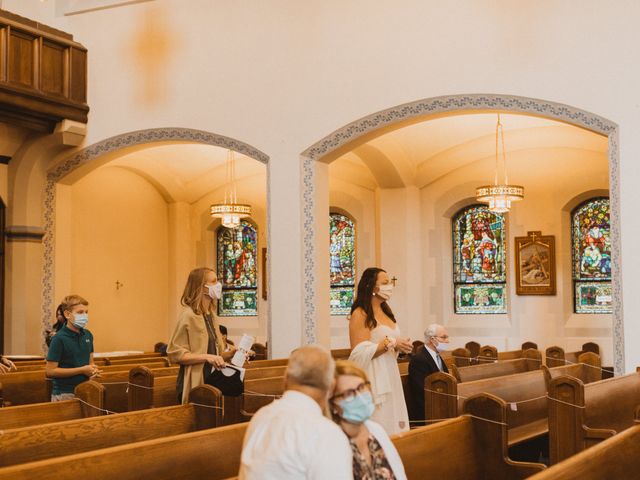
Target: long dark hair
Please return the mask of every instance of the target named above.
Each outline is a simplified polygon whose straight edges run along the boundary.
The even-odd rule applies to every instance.
[[[358,308],[362,308],[366,315],[365,326],[371,330],[377,326],[377,322],[374,316],[372,304],[373,291],[375,287],[379,272],[385,272],[382,268],[370,267],[364,271],[358,284],[356,296],[351,308],[351,315]],[[384,313],[396,323],[395,317],[389,305],[383,300],[381,307]]]

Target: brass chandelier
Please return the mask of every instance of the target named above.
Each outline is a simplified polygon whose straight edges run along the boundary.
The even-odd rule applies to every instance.
[[[213,218],[220,218],[224,227],[232,229],[239,226],[242,218],[250,216],[252,212],[251,205],[238,203],[237,198],[237,189],[235,175],[236,160],[234,151],[228,150],[226,163],[227,171],[227,183],[225,187],[225,193],[223,202],[211,205],[210,213]]]

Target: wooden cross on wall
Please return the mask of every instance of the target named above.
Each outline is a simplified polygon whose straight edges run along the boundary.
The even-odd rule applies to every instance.
[[[398,279],[397,280],[397,276],[396,278],[395,276],[391,278],[391,281],[394,287],[396,286],[396,283]]]

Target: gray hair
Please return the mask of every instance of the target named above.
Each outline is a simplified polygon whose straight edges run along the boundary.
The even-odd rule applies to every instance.
[[[424,333],[425,339],[427,339],[430,337],[436,336],[437,335],[437,331],[439,328],[443,328],[443,326],[439,324],[435,323],[429,325],[428,326]]]
[[[331,388],[333,381],[335,369],[335,363],[328,349],[320,345],[307,345],[294,350],[290,356],[286,372],[287,382],[301,386],[307,386],[326,391]]]

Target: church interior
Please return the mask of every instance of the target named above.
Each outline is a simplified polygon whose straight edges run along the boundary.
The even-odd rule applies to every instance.
[[[446,327],[449,349],[440,353],[449,368],[424,379],[422,418],[390,438],[404,464],[407,478],[428,478],[426,471],[448,478],[606,478],[636,478],[640,429],[640,298],[635,291],[640,261],[630,234],[640,231],[635,206],[640,199],[640,169],[633,166],[640,153],[637,49],[640,6],[634,2],[511,2],[507,0],[420,1],[226,2],[215,0],[0,0],[0,354],[13,362],[16,371],[0,373],[0,449],[10,453],[0,463],[0,478],[60,478],[65,456],[46,454],[57,427],[75,443],[86,440],[73,422],[86,422],[96,438],[74,453],[78,468],[94,469],[95,478],[258,478],[238,470],[247,421],[282,395],[288,357],[303,345],[322,345],[337,360],[354,359],[352,310],[365,269],[378,266],[388,274],[394,323],[414,350],[396,353],[406,398],[411,357],[428,348],[430,325]],[[201,266],[214,272],[221,289],[215,304],[213,338],[223,333],[236,347],[249,340],[256,357],[243,372],[245,394],[234,398],[213,387],[191,389],[188,403],[176,404],[175,389],[189,375],[171,351],[184,314],[185,282]],[[58,305],[72,293],[88,300],[93,361],[103,374],[75,387],[76,398],[56,411],[50,409],[49,348]],[[227,455],[202,466],[203,442]],[[171,420],[155,435],[152,412],[162,407]],[[137,448],[150,448],[137,473],[129,470]],[[461,446],[450,462],[433,460],[450,453],[441,436]],[[149,429],[114,424],[121,414]],[[116,440],[111,428],[120,428],[129,441]]]

